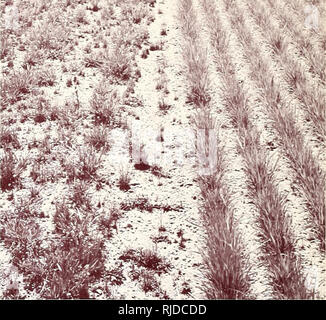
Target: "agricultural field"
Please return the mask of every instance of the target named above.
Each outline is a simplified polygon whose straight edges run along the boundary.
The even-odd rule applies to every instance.
[[[0,95],[0,299],[321,299],[326,299],[325,221],[326,128],[325,123],[325,61],[326,39],[324,1],[276,0],[1,0]]]

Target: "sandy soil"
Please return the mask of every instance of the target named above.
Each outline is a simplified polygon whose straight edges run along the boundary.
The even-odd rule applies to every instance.
[[[196,133],[193,119],[197,109],[188,99],[190,87],[184,53],[185,41],[178,12],[181,1],[164,0],[119,2],[115,0],[85,1],[3,1],[0,7],[2,16],[1,55],[0,156],[4,180],[5,156],[12,152],[16,178],[0,191],[0,299],[43,299],[53,295],[57,298],[80,298],[71,292],[66,296],[60,296],[47,269],[51,260],[50,248],[55,247],[63,234],[58,231],[58,209],[62,204],[82,220],[79,238],[101,242],[101,276],[92,278],[87,270],[93,263],[83,264],[75,275],[89,276],[87,297],[98,299],[205,299],[206,267],[203,260],[206,250],[206,233],[201,214],[203,200],[198,179],[201,164],[196,151]],[[247,95],[251,121],[259,134],[259,142],[269,160],[269,169],[274,171],[274,183],[279,194],[284,195],[297,255],[301,259],[304,276],[313,281],[315,297],[326,299],[326,277],[325,256],[314,233],[305,197],[297,191],[294,171],[264,105],[257,102],[261,91],[250,77],[252,66],[248,62],[237,34],[233,29],[223,0],[216,3],[216,10],[229,40],[228,51],[235,68],[235,78],[244,85]],[[272,279],[263,253],[257,220],[259,213],[249,193],[244,161],[239,150],[238,132],[232,125],[230,115],[223,104],[223,87],[211,41],[211,33],[201,1],[192,0],[201,47],[207,52],[211,112],[218,124],[218,140],[223,149],[227,166],[223,184],[230,193],[238,232],[244,247],[243,255],[250,262],[250,296],[258,299],[273,299]],[[261,29],[251,16],[245,1],[236,0],[236,4],[246,17],[245,22],[263,59],[270,62],[270,72],[280,86],[280,93],[289,109],[296,114],[295,123],[304,137],[305,146],[310,149],[316,162],[326,172],[325,145],[316,132],[295,92],[290,94],[284,79],[287,67],[274,57]],[[297,61],[304,73],[307,86],[325,93],[325,84],[310,72],[309,58],[300,56],[300,46],[290,30],[284,29],[284,34],[289,40],[289,61]],[[96,172],[89,177],[77,178],[84,155],[99,164]],[[113,119],[108,123],[96,124],[96,113],[111,98]],[[280,30],[280,17],[267,2],[260,1],[259,5],[270,14],[270,21],[275,30]],[[56,259],[52,271],[58,277],[62,276],[64,266]],[[320,33],[310,37],[315,51],[320,50]],[[96,92],[105,96],[94,109],[92,105]],[[117,67],[128,66],[113,76],[113,63],[118,60]],[[14,31],[8,15],[13,19],[18,16],[17,27]],[[17,4],[17,16],[7,13]],[[282,6],[284,1],[275,1],[275,7]],[[127,180],[127,186],[121,186],[121,180]],[[42,278],[38,283],[34,276],[38,274]],[[99,148],[94,139],[104,144]],[[26,252],[17,251],[22,246]],[[58,251],[52,253],[59,259]]]

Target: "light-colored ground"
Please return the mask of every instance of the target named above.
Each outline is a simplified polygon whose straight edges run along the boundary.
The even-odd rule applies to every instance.
[[[62,46],[60,59],[51,59],[43,48],[44,59],[30,69],[33,73],[52,69],[56,76],[54,86],[34,86],[22,100],[5,106],[0,111],[0,129],[9,128],[16,134],[21,147],[13,151],[17,159],[28,158],[26,170],[22,173],[20,186],[0,194],[0,231],[3,227],[5,215],[15,220],[26,206],[37,215],[32,217],[40,227],[40,238],[46,244],[54,237],[55,229],[53,219],[57,202],[71,196],[72,186],[68,184],[62,163],[69,161],[78,166],[78,152],[80,148],[102,158],[97,181],[88,182],[87,190],[95,216],[107,216],[113,208],[120,213],[111,237],[104,240],[105,277],[92,285],[91,298],[102,299],[205,299],[203,284],[207,281],[203,255],[206,249],[205,233],[200,212],[203,201],[197,179],[199,170],[195,147],[196,137],[192,120],[196,109],[187,99],[189,88],[185,58],[183,54],[184,40],[178,15],[179,1],[155,0],[155,6],[144,5],[148,11],[141,23],[135,25],[137,36],[148,31],[148,38],[141,43],[141,49],[130,46],[130,56],[135,55],[132,65],[132,73],[139,69],[141,76],[125,82],[106,84],[118,92],[115,124],[108,134],[110,149],[103,152],[91,151],[85,140],[94,127],[90,106],[93,91],[104,78],[99,67],[85,67],[86,57],[95,59],[107,47],[112,48],[115,41],[129,32],[121,26],[122,16],[119,1],[100,0],[100,11],[89,11],[87,3],[66,6],[53,1],[52,6],[42,8],[43,1],[19,2],[20,23],[28,21],[31,11],[35,20],[26,32],[10,33],[10,54],[0,61],[2,80],[23,69],[24,58],[40,50],[33,48],[38,35],[46,33],[43,23],[51,18],[66,28],[68,33]],[[251,293],[256,299],[268,299],[273,297],[270,274],[262,252],[257,223],[258,212],[249,196],[243,159],[238,150],[237,131],[232,127],[230,116],[223,106],[221,79],[217,71],[205,13],[199,0],[193,0],[202,47],[206,49],[210,80],[211,110],[219,125],[219,140],[224,149],[227,168],[224,183],[232,195],[231,201],[244,248],[244,256],[249,257]],[[289,162],[283,151],[264,106],[255,103],[259,92],[249,77],[250,68],[221,0],[217,2],[217,10],[224,30],[230,38],[229,45],[230,56],[236,68],[236,78],[243,82],[249,98],[251,120],[260,135],[260,143],[273,163],[278,162],[274,177],[279,193],[285,195],[297,254],[301,257],[305,275],[317,278],[317,297],[325,298],[325,256],[320,251],[318,242],[312,233],[308,211],[304,198],[292,188],[295,183]],[[283,82],[284,71],[278,61],[273,61],[263,35],[249,15],[245,2],[238,0],[237,5],[248,18],[246,22],[264,59],[270,60],[270,71],[281,85],[281,94],[286,97],[289,107],[297,116],[295,120],[316,160],[325,172],[325,145],[318,140],[310,122],[305,121],[305,112],[294,94],[289,95]],[[26,277],[13,263],[12,250],[0,236],[0,298],[7,299],[6,290],[17,287],[20,294],[14,298],[41,299],[43,290],[26,290]],[[162,258],[168,267],[166,272],[159,273],[122,259],[128,250],[153,253]],[[44,123],[35,123],[33,119],[41,96],[49,101],[45,108],[48,118]],[[307,60],[302,59],[299,64],[307,73],[307,84],[324,91],[324,86],[310,74]],[[136,158],[141,154],[152,168],[159,168],[158,175],[149,170],[142,171],[135,168]],[[122,172],[128,172],[130,177],[130,191],[119,190],[118,182]],[[61,122],[49,120],[49,113],[54,107],[64,111]],[[40,163],[39,174],[45,181],[33,181],[30,174]],[[290,45],[291,58],[295,60],[299,48],[293,38]],[[79,10],[85,13],[87,23],[77,23],[75,17]],[[160,50],[149,51],[146,59],[141,54],[153,44],[161,44]],[[114,14],[104,21],[102,14],[111,5]],[[150,210],[138,208],[133,204],[144,200]],[[148,280],[154,285],[151,290],[144,290],[143,285]],[[271,17],[272,24],[278,29],[278,21],[275,12]],[[5,147],[0,145],[0,158],[5,154]],[[58,36],[58,29],[49,31],[51,36]],[[30,194],[39,189],[39,193],[34,200]],[[165,85],[160,90],[156,85],[162,81]],[[159,108],[163,101],[168,109]],[[261,2],[262,7],[270,8],[268,4]],[[5,12],[5,5],[1,3],[1,10]],[[47,142],[50,153],[45,153]],[[273,144],[275,148],[271,149],[266,146]],[[160,32],[166,28],[166,36]],[[74,76],[78,81],[77,85],[73,82]],[[134,91],[128,94],[128,86]],[[317,34],[312,41],[320,39]],[[44,263],[41,258],[36,264]],[[72,86],[66,85],[72,79]]]

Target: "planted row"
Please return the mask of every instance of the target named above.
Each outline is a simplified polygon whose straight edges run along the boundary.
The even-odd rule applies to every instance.
[[[238,82],[235,76],[236,71],[229,54],[230,50],[225,33],[222,29],[221,22],[212,1],[204,0],[203,5],[207,17],[211,38],[212,45],[216,58],[217,68],[221,75],[223,86],[224,104],[230,115],[233,124],[238,132],[239,142],[239,150],[245,161],[245,170],[248,177],[248,183],[250,196],[259,213],[258,221],[263,250],[266,257],[269,270],[271,271],[274,291],[278,298],[305,298],[309,297],[305,287],[299,264],[296,257],[290,229],[290,223],[286,217],[284,200],[279,194],[273,182],[273,168],[267,159],[266,152],[260,145],[259,140],[260,134],[250,121],[250,112],[248,102],[248,93],[244,91],[243,84]],[[223,45],[220,44],[223,38]]]
[[[275,82],[269,70],[269,66],[268,61],[264,61],[247,27],[244,16],[235,5],[229,8],[230,19],[233,27],[237,32],[238,37],[243,47],[245,55],[251,66],[253,71],[250,75],[261,91],[260,101],[265,105],[270,119],[272,120],[274,129],[278,133],[283,150],[289,160],[294,173],[295,173],[294,179],[307,204],[311,219],[312,225],[320,242],[320,247],[324,252],[325,248],[325,175],[318,163],[314,158],[310,149],[304,142],[304,137],[295,124],[294,115],[287,107],[285,102],[281,96],[279,87]]]
[[[196,115],[194,123],[198,131],[204,131],[203,136],[197,135],[197,145],[201,146],[199,152],[209,153],[214,166],[209,166],[210,161],[208,161],[207,171],[199,175],[199,184],[204,201],[201,211],[206,232],[206,238],[207,250],[204,254],[204,259],[207,269],[206,277],[207,281],[203,286],[208,299],[241,299],[249,296],[249,279],[244,270],[248,267],[246,260],[242,255],[243,249],[240,237],[236,230],[233,211],[230,201],[230,195],[224,184],[225,163],[221,157],[223,150],[217,147],[218,143],[216,123],[210,114],[209,97],[209,79],[206,52],[202,48],[197,31],[196,16],[193,9],[191,0],[180,0],[179,17],[185,39],[184,47],[185,59],[188,69],[188,77],[192,92],[194,105],[201,108]],[[210,151],[206,150],[209,145]]]
[[[301,103],[307,115],[308,120],[312,122],[320,139],[324,140],[326,133],[326,115],[324,106],[325,96],[323,89],[310,83],[307,79],[305,71],[295,59],[290,56],[288,48],[289,40],[283,35],[281,30],[273,26],[268,18],[268,13],[262,5],[256,4],[248,3],[248,7],[257,24],[262,30],[266,36],[268,44],[269,44],[273,51],[273,57],[277,59],[285,70],[285,80],[289,86],[289,92],[294,94],[294,95]],[[325,73],[324,66],[324,59],[325,58],[321,57],[317,67],[321,68],[321,73]]]

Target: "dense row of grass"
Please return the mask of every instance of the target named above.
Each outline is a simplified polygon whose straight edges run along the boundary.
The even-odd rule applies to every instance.
[[[207,298],[212,299],[239,299],[248,298],[250,290],[247,259],[243,255],[243,247],[234,217],[234,212],[230,202],[231,192],[224,186],[225,182],[224,177],[226,168],[226,164],[223,158],[223,150],[219,142],[216,122],[211,115],[211,107],[209,91],[211,87],[210,78],[208,71],[207,53],[203,47],[199,35],[196,17],[191,0],[181,0],[179,8],[179,18],[185,40],[183,49],[185,61],[188,68],[190,91],[189,96],[197,109],[197,113],[194,123],[198,132],[203,131],[203,136],[197,135],[197,139],[201,139],[206,155],[212,155],[207,164],[207,171],[199,175],[199,184],[204,201],[201,210],[203,220],[206,231],[206,251],[203,256],[207,270],[206,276],[207,280],[204,287]]]
[[[239,138],[239,150],[245,162],[245,169],[248,179],[249,194],[259,213],[257,220],[264,253],[266,257],[268,268],[271,272],[274,292],[277,297],[290,299],[299,298],[308,298],[309,296],[304,285],[304,281],[298,260],[295,254],[289,220],[286,216],[284,197],[280,196],[275,185],[273,176],[275,168],[268,160],[266,150],[260,145],[259,138],[260,134],[251,121],[248,93],[244,89],[243,83],[237,81],[235,67],[232,63],[229,53],[228,36],[222,27],[221,22],[213,2],[209,0],[204,0],[203,6],[208,22],[211,37],[211,41],[215,56],[216,66],[223,82],[224,105],[228,111]]]
[[[249,11],[253,18],[259,31],[264,35],[267,43],[273,52],[273,58],[281,65],[284,70],[284,78],[288,86],[288,90],[289,94],[298,99],[298,100],[306,114],[306,119],[314,125],[316,133],[321,141],[325,141],[326,129],[325,122],[326,116],[324,104],[325,100],[324,86],[315,84],[308,80],[306,70],[304,70],[295,57],[291,57],[289,47],[289,39],[283,34],[282,30],[272,25],[271,21],[268,17],[269,12],[266,9],[260,2],[254,4],[250,2],[248,5]],[[319,74],[321,75],[325,74],[324,54],[316,57],[320,60],[314,63],[320,67]]]
[[[234,29],[237,33],[239,39],[252,70],[251,77],[255,82],[261,94],[260,101],[265,107],[269,117],[272,121],[274,129],[277,133],[284,153],[287,157],[293,170],[294,178],[297,187],[305,200],[311,219],[311,224],[320,242],[320,246],[321,250],[325,251],[325,174],[313,156],[309,146],[305,144],[303,134],[296,125],[294,116],[287,106],[281,94],[279,85],[275,81],[272,75],[269,71],[269,61],[264,60],[259,51],[259,49],[248,28],[246,20],[239,8],[235,6],[229,6],[230,19]]]

